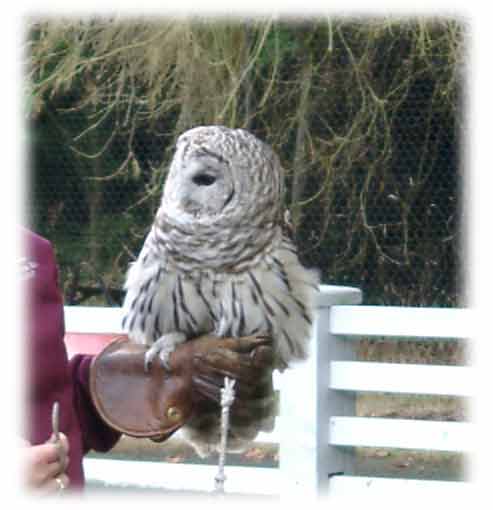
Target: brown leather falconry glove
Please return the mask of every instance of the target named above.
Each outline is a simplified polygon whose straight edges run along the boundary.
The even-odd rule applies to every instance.
[[[166,371],[160,363],[153,363],[149,372],[144,371],[144,357],[147,347],[135,344],[123,337],[113,342],[94,358],[91,368],[90,383],[93,401],[103,419],[116,430],[135,437],[147,437],[156,440],[164,440],[193,417],[220,407],[220,391],[224,384],[224,376],[235,379],[235,400],[230,410],[232,423],[249,424],[265,415],[271,415],[275,404],[272,383],[273,351],[271,341],[264,337],[221,338],[204,336],[180,345],[169,357],[170,372]]]

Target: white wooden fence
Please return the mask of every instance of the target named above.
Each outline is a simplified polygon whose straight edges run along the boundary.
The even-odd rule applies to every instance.
[[[256,441],[278,443],[280,456],[279,468],[226,466],[226,490],[231,493],[277,495],[288,497],[351,496],[358,494],[388,494],[392,490],[425,496],[445,490],[448,497],[469,492],[470,483],[397,479],[354,476],[354,446],[404,448],[455,452],[471,452],[471,423],[402,419],[366,418],[355,416],[355,399],[357,392],[380,392],[470,397],[472,393],[471,367],[398,364],[355,361],[354,340],[369,337],[382,337],[426,341],[467,339],[470,331],[469,311],[465,309],[386,307],[361,306],[361,291],[349,287],[322,286],[309,359],[275,377],[274,384],[280,391],[281,411],[273,433],[259,435]],[[89,458],[85,460],[86,478],[109,485],[212,492],[215,466]],[[67,332],[84,333],[119,333],[121,313],[119,308],[65,307]]]

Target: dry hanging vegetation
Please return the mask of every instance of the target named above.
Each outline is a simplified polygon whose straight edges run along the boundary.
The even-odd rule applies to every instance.
[[[321,269],[325,282],[362,286],[367,302],[427,305],[452,305],[460,302],[460,148],[462,127],[461,102],[464,60],[464,24],[455,19],[326,19],[291,21],[278,20],[130,19],[34,20],[30,23],[26,52],[26,91],[33,134],[33,221],[39,230],[53,239],[60,250],[67,297],[75,303],[92,295],[94,288],[101,289],[107,302],[118,301],[123,272],[137,251],[156,208],[174,141],[179,132],[199,124],[222,124],[249,129],[275,147],[287,171],[286,207],[290,209],[305,262]]]

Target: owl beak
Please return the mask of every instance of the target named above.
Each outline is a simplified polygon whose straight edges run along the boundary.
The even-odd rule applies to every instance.
[[[234,196],[235,192],[234,188],[233,188],[226,199],[223,206],[223,209],[230,203]]]

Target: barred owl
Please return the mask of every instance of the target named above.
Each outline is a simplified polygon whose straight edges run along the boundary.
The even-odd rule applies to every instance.
[[[284,370],[292,361],[306,358],[318,285],[318,274],[300,265],[295,245],[283,232],[283,170],[277,156],[270,147],[245,130],[214,126],[204,126],[191,129],[179,137],[164,187],[161,203],[137,261],[130,266],[125,283],[124,317],[123,324],[131,340],[147,345],[146,364],[159,361],[165,364],[170,354],[179,343],[205,333],[236,337],[259,334],[273,337],[277,369]],[[216,423],[206,428],[190,423],[182,430],[201,455],[214,450],[219,440],[219,416]],[[232,431],[228,443],[233,450],[241,448],[245,438],[252,439],[257,431]]]

